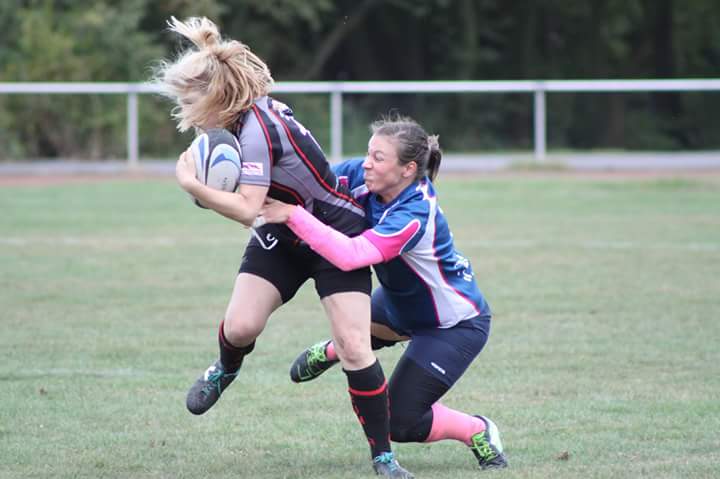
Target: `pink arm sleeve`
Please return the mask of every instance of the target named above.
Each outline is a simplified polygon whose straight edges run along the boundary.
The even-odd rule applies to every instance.
[[[349,237],[326,225],[300,206],[296,206],[287,223],[288,227],[303,240],[309,244],[312,249],[343,271],[348,271],[383,262],[383,256],[376,246],[363,236]]]

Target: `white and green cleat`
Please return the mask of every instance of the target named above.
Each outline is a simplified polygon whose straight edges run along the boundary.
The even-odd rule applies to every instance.
[[[471,450],[475,456],[481,469],[498,469],[507,467],[508,463],[503,452],[503,448],[498,429],[494,422],[483,416],[475,416],[484,422],[486,427],[484,431],[473,435],[471,439],[472,443],[470,446]]]

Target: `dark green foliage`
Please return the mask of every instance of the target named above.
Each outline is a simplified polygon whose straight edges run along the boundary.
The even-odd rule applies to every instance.
[[[95,1],[27,0],[0,3],[0,81],[106,81],[137,82],[147,80],[158,60],[175,56],[182,44],[164,29],[169,16],[205,15],[215,20],[225,35],[248,43],[269,64],[277,81],[310,80],[334,81],[661,78],[709,78],[720,72],[720,3],[710,0],[604,0],[503,2],[499,0],[303,0],[249,0]],[[548,136],[550,148],[670,149],[720,149],[719,93],[559,94],[548,95]],[[345,98],[348,153],[364,148],[367,122],[393,109],[408,113],[441,134],[446,151],[525,149],[532,145],[532,103],[529,95],[371,95]],[[0,159],[40,157],[106,158],[125,156],[125,97],[35,96],[0,96]],[[169,117],[169,104],[141,97],[141,154],[146,157],[174,156],[188,141],[176,133]],[[313,128],[327,149],[327,99],[290,97],[301,120]]]

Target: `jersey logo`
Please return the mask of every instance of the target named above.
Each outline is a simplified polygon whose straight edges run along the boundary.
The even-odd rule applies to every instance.
[[[472,282],[474,275],[471,268],[469,260],[459,254],[456,254],[455,268],[458,268],[458,276],[462,276],[463,280],[468,282]]]
[[[254,162],[242,162],[242,175],[253,176],[263,176],[264,172],[264,168],[262,163]]]
[[[250,228],[251,233],[257,240],[262,248],[266,250],[270,250],[274,248],[278,243],[278,239],[271,234],[267,233],[264,240],[257,232],[254,228]]]
[[[446,373],[445,369],[444,369],[435,363],[436,362],[431,361],[430,364],[433,368],[440,372],[441,374],[446,375]]]

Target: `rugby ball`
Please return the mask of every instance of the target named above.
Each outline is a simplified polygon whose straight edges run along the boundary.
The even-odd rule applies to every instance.
[[[240,146],[235,136],[225,129],[217,128],[207,130],[196,138],[190,146],[195,162],[197,179],[202,183],[213,189],[230,192],[236,191],[241,177],[242,163]],[[196,198],[192,198],[196,205],[203,207]]]

